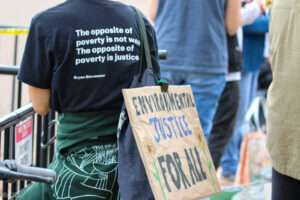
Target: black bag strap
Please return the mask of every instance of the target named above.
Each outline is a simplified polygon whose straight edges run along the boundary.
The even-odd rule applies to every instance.
[[[141,58],[139,70],[140,78],[141,79],[143,75],[144,68],[144,64],[143,60],[145,57],[146,65],[146,69],[150,70],[153,74],[156,82],[156,84],[161,86],[163,91],[167,91],[168,89],[168,85],[167,81],[160,79],[160,75],[156,73],[156,72],[153,68],[151,57],[150,48],[149,42],[147,34],[146,27],[143,14],[137,8],[133,7],[132,6],[133,9],[136,13],[138,24],[140,34],[141,44]]]
[[[145,22],[144,21],[144,17],[143,15],[138,9],[134,8],[136,12],[137,16],[139,29],[140,33],[141,45],[142,50],[145,57],[146,63],[146,68],[154,72],[153,69],[153,67],[151,59],[150,47],[146,30]]]

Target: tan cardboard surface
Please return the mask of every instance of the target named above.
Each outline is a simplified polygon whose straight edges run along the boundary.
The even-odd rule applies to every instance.
[[[126,106],[135,137],[146,171],[153,192],[157,200],[176,200],[181,199],[188,200],[197,199],[208,196],[221,190],[216,177],[216,174],[202,130],[191,88],[188,86],[170,86],[168,93],[162,93],[160,87],[149,87],[123,90]]]

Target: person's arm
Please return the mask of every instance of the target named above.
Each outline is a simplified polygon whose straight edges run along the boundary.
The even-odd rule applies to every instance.
[[[156,19],[157,11],[159,0],[150,0],[149,3],[149,18],[152,23],[154,23]]]
[[[235,35],[238,30],[240,26],[241,18],[241,1],[239,0],[228,0],[225,15],[225,24],[229,35]]]
[[[144,18],[146,29],[149,45],[151,57],[152,65],[153,69],[156,74],[160,76],[160,69],[159,60],[158,51],[158,47],[155,30],[154,29],[152,25],[150,23],[146,18]]]
[[[34,110],[41,115],[45,115],[49,112],[50,102],[50,94],[52,77],[53,71],[51,63],[51,53],[52,51],[49,45],[51,43],[48,37],[46,28],[44,27],[45,25],[38,16],[33,18],[31,25],[24,52],[20,68],[18,75],[18,79],[24,83],[29,86],[29,95],[33,105]]]
[[[48,113],[50,109],[50,89],[43,89],[35,87],[28,85],[29,96],[30,98],[34,109],[38,114],[43,116],[48,114]]]

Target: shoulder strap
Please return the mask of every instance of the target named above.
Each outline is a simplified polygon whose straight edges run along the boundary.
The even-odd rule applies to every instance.
[[[144,17],[143,15],[137,8],[133,7],[131,7],[135,10],[137,18],[139,29],[141,42],[141,46],[142,52],[143,52],[142,57],[145,56],[146,66],[146,68],[154,72],[153,69],[151,58],[150,48],[147,34],[146,29],[145,23],[144,21]]]
[[[156,84],[160,85],[162,89],[164,92],[168,91],[168,83],[166,80],[160,79],[160,75],[155,73],[152,63],[151,56],[149,43],[144,20],[144,16],[143,15],[137,8],[133,7],[132,7],[136,13],[138,21],[139,31],[140,31],[141,45],[141,49],[142,51],[141,56],[142,54],[141,59],[142,59],[143,59],[145,55],[146,63],[146,68],[150,70],[153,74],[156,80],[154,81],[157,81]],[[145,66],[141,66],[145,63],[142,62],[143,60],[141,60],[140,73],[141,71],[141,75]]]

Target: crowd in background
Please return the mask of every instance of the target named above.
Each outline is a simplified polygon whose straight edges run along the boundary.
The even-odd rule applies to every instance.
[[[268,100],[268,112],[267,125],[268,147],[273,163],[273,200],[292,199],[300,199],[300,178],[299,139],[299,79],[300,47],[297,41],[300,22],[300,0],[274,0],[270,15],[267,4],[271,1],[259,0],[172,0],[151,0],[149,17],[154,25],[154,29],[147,20],[142,18],[139,13],[126,5],[111,1],[67,1],[60,5],[45,11],[33,18],[18,78],[29,86],[29,93],[34,108],[37,113],[45,115],[52,109],[58,112],[57,145],[57,152],[51,167],[58,173],[58,177],[67,177],[56,180],[55,187],[46,187],[40,184],[34,184],[23,192],[18,199],[36,199],[44,195],[46,199],[71,197],[79,197],[85,194],[102,195],[110,199],[124,199],[136,199],[125,197],[132,191],[124,189],[122,195],[122,186],[133,185],[133,189],[145,199],[153,199],[152,189],[147,188],[147,178],[137,151],[119,153],[134,147],[133,143],[124,143],[123,150],[120,145],[121,138],[134,141],[129,135],[122,133],[123,128],[117,126],[123,102],[121,89],[129,86],[135,78],[137,70],[145,75],[137,77],[139,81],[148,75],[140,67],[143,60],[123,60],[117,63],[106,62],[98,63],[85,63],[80,67],[74,68],[74,60],[86,53],[81,53],[72,49],[77,38],[91,36],[89,31],[100,25],[107,28],[117,25],[132,31],[134,37],[143,39],[143,45],[149,39],[149,49],[143,49],[135,42],[134,58],[138,58],[144,50],[146,54],[147,65],[152,61],[155,74],[161,65],[161,77],[176,85],[188,84],[192,87],[203,132],[207,140],[215,167],[220,169],[220,182],[225,185],[234,183],[240,162],[240,149],[245,133],[252,131],[245,118],[254,98],[259,95],[267,96]],[[101,185],[96,191],[80,183],[82,174],[93,180],[90,184]],[[168,50],[169,58],[158,63],[157,55],[158,49]],[[139,31],[136,25],[136,16],[140,16],[139,23],[146,24],[143,36],[138,35]],[[121,162],[123,158],[130,159],[122,169]],[[67,191],[64,186],[68,181],[74,182]],[[97,175],[106,174],[105,178],[92,176],[97,168]],[[123,185],[115,181],[123,175]],[[93,73],[97,76],[76,76]],[[112,32],[110,37],[115,37],[120,33]],[[106,184],[94,183],[94,180],[102,181]],[[71,166],[69,172],[64,170],[66,166]],[[81,167],[72,169],[79,162]],[[84,26],[87,32],[77,28]],[[270,26],[270,40],[267,38]],[[271,81],[268,96],[266,92]],[[131,173],[124,169],[136,170]],[[74,29],[77,35],[74,39]],[[271,64],[273,72],[269,70]],[[122,132],[117,136],[118,131]]]
[[[162,77],[174,84],[187,84],[191,85],[196,99],[198,112],[204,133],[207,139],[214,163],[216,168],[222,167],[221,180],[224,184],[234,183],[239,163],[240,148],[243,135],[249,130],[245,121],[245,116],[253,100],[257,95],[259,74],[261,66],[268,61],[268,43],[267,36],[269,24],[269,16],[265,1],[216,0],[204,1],[200,3],[196,0],[185,1],[179,0],[170,1],[164,0],[152,0],[150,8],[150,18],[153,22],[156,30],[159,48],[168,50],[169,54],[168,60],[161,62]]]

